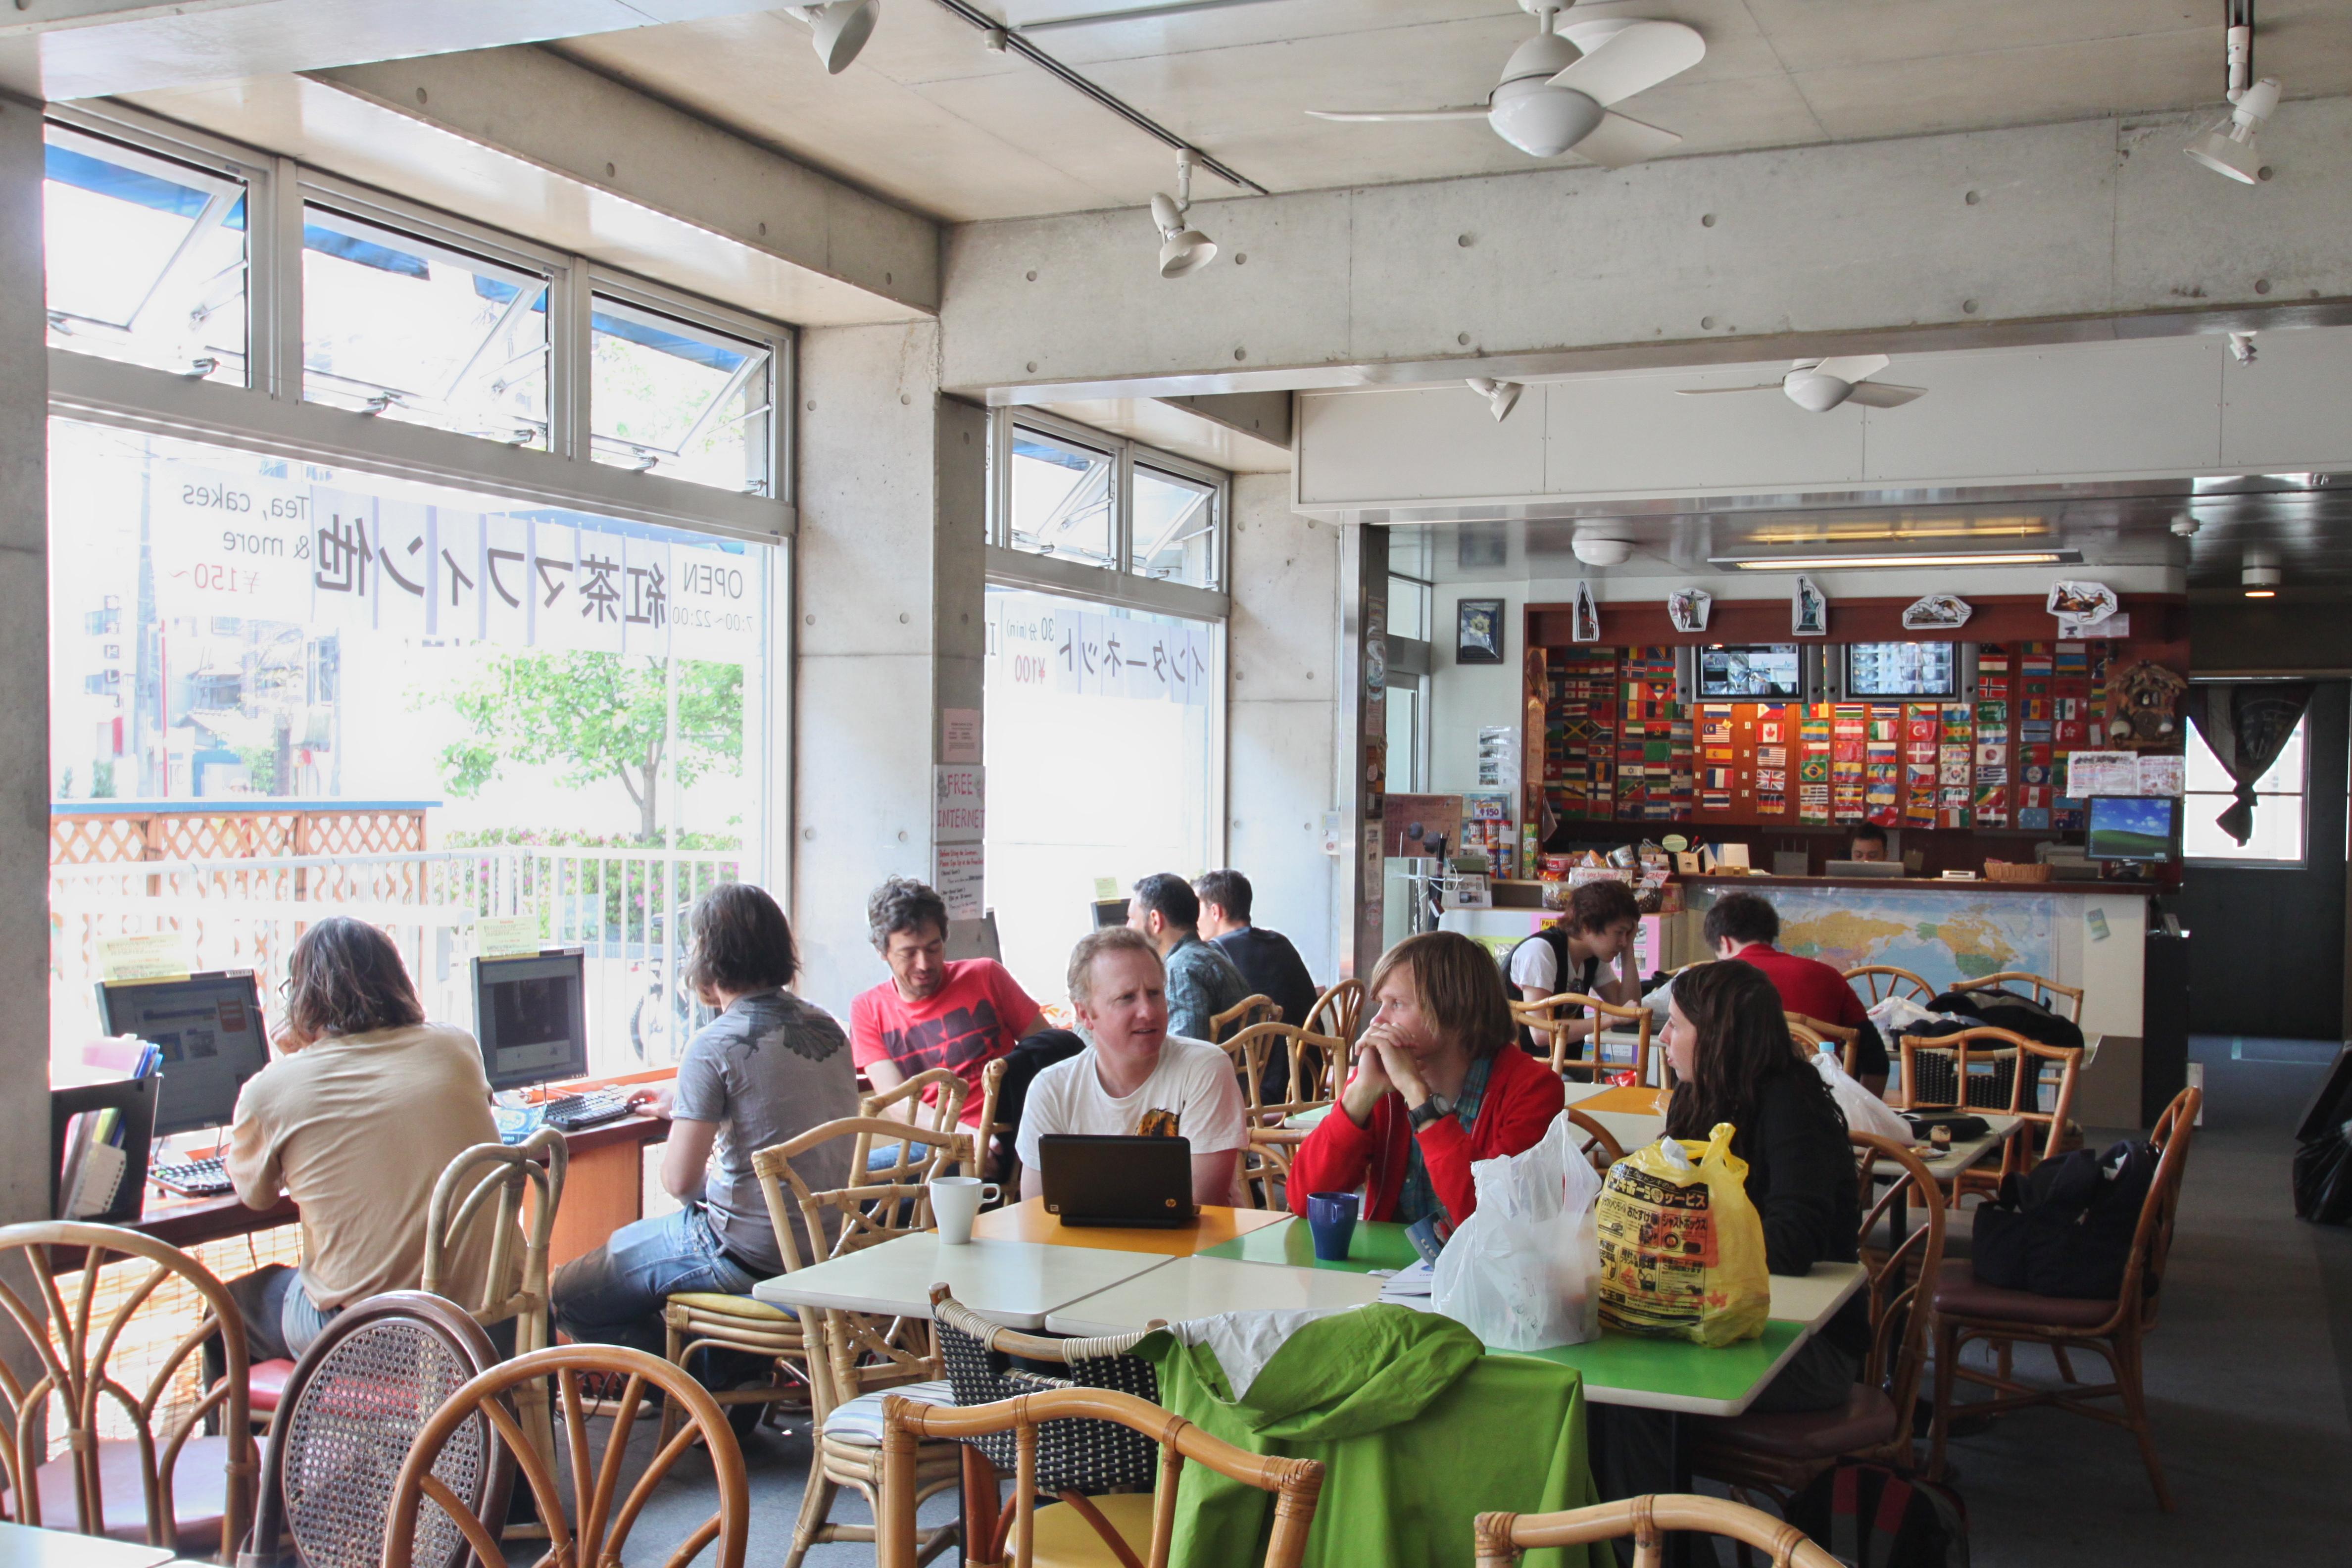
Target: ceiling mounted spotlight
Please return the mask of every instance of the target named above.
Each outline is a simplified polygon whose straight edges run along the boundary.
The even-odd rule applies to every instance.
[[[1218,253],[1218,246],[1197,228],[1188,226],[1187,216],[1191,205],[1190,185],[1196,155],[1188,148],[1179,153],[1178,195],[1172,198],[1161,193],[1152,195],[1150,205],[1154,223],[1161,239],[1158,267],[1163,279],[1186,277],[1208,265]]]
[[[2257,359],[2257,349],[2254,342],[2255,334],[2252,331],[2229,332],[2230,351],[2234,360],[2241,364],[2252,364]]]
[[[2262,599],[2273,598],[2283,579],[2277,555],[2272,551],[2262,549],[2248,549],[2242,557],[2242,584],[2245,597]]]
[[[1465,378],[1468,387],[1487,400],[1491,415],[1496,421],[1500,422],[1507,418],[1516,405],[1524,389],[1524,384],[1474,376]]]
[[[872,35],[878,18],[880,0],[831,0],[831,3],[786,7],[812,27],[814,50],[829,74],[839,74],[856,58]]]
[[[2200,524],[2193,515],[2185,511],[2175,515],[2169,525],[2169,530],[2174,535],[2186,539],[2192,538],[2200,530]]]
[[[2275,77],[2250,83],[2252,34],[2250,6],[2245,23],[2227,28],[2228,86],[2226,95],[2232,107],[2230,116],[2215,122],[2184,150],[2190,159],[2231,179],[2249,184],[2259,183],[2262,163],[2256,142],[2257,131],[2276,110],[2282,88]]]
[[[1580,531],[1572,538],[1571,548],[1576,560],[1587,565],[1605,567],[1622,564],[1633,553],[1634,544],[1629,540],[1595,532]]]

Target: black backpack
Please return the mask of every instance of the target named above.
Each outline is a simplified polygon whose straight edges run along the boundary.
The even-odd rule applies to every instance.
[[[2146,1140],[2128,1140],[2113,1144],[2104,1154],[2079,1149],[2042,1162],[2030,1172],[2005,1178],[1998,1202],[1979,1207],[1974,1220],[1972,1266],[1975,1278],[1987,1285],[2065,1299],[2113,1300],[2120,1293],[2133,1240],[2160,1155]]]
[[[1926,1005],[1934,1013],[1960,1015],[1975,1023],[2005,1028],[2038,1044],[2080,1049],[2086,1044],[2079,1025],[2056,1014],[2032,998],[2000,989],[1951,992],[1937,996]],[[1900,1031],[1916,1037],[1937,1037],[1957,1033],[1973,1024],[1935,1019]]]
[[[1969,1553],[1965,1506],[1953,1489],[1874,1464],[1846,1461],[1826,1469],[1792,1500],[1784,1512],[1787,1520],[1850,1568],[1969,1568]]]

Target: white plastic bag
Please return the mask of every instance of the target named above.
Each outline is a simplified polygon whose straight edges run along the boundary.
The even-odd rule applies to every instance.
[[[1472,1168],[1477,1207],[1449,1238],[1434,1265],[1431,1307],[1462,1322],[1491,1348],[1524,1352],[1581,1342],[1598,1334],[1598,1244],[1593,1213],[1601,1181],[1580,1150],[1577,1131],[1564,1111],[1538,1143],[1520,1154],[1475,1162]]]
[[[1818,1072],[1832,1090],[1851,1131],[1871,1133],[1907,1146],[1917,1141],[1907,1123],[1888,1105],[1844,1070],[1839,1061],[1826,1047],[1815,1053],[1812,1061]]]

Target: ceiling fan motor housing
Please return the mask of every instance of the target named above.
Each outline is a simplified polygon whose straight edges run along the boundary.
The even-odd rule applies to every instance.
[[[1606,110],[1592,98],[1573,89],[1553,86],[1549,79],[1581,58],[1574,44],[1556,33],[1539,33],[1516,48],[1490,100],[1489,124],[1497,135],[1531,156],[1559,156],[1598,126]]]

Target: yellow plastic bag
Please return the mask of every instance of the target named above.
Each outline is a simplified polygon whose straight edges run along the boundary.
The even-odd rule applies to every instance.
[[[1745,1192],[1746,1163],[1728,1152],[1734,1126],[1719,1122],[1706,1143],[1667,1138],[1631,1152],[1609,1170],[1597,1206],[1602,1321],[1622,1331],[1648,1336],[1685,1338],[1702,1345],[1717,1346],[1760,1335],[1768,1318],[1771,1292],[1760,1218]]]

